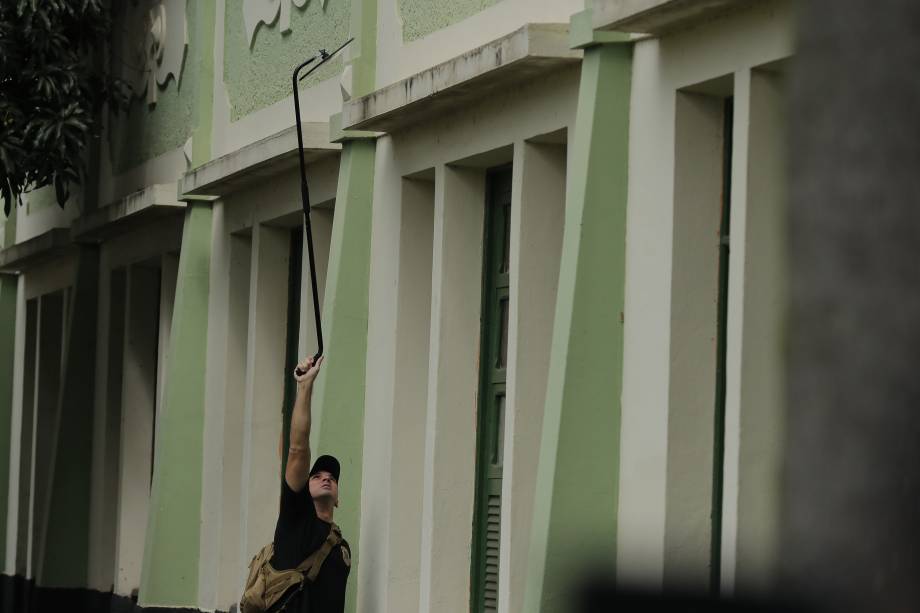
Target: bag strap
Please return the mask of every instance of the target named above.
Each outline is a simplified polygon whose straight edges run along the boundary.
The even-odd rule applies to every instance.
[[[328,536],[320,548],[308,557],[298,568],[301,572],[306,571],[306,578],[312,583],[316,578],[325,560],[333,548],[342,542],[341,532],[338,526],[333,523]]]

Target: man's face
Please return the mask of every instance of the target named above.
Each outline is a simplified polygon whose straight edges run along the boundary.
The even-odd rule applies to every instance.
[[[338,507],[338,484],[332,474],[326,471],[320,471],[309,478],[309,488],[310,494],[313,499],[331,498],[334,505]]]

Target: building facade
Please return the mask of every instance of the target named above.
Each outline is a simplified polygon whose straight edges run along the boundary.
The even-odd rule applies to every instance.
[[[107,119],[86,189],[62,210],[47,189],[34,191],[3,225],[0,285],[0,529],[5,605],[14,611],[68,598],[89,610],[139,608],[235,609],[249,560],[274,534],[293,363],[316,349],[309,267],[305,251],[291,72],[307,56],[356,40],[299,86],[326,359],[314,393],[313,454],[334,453],[342,462],[341,503],[335,517],[354,551],[346,608],[360,612],[565,611],[582,575],[604,571],[625,586],[735,594],[769,592],[777,563],[784,411],[786,76],[794,51],[795,4],[789,0],[142,0],[118,6],[111,61],[135,87],[130,111]]]

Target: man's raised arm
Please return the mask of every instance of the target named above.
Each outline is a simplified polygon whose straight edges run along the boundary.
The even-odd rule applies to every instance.
[[[315,365],[312,358],[307,358],[296,366],[304,375],[298,375],[296,371],[293,375],[297,382],[295,400],[291,419],[289,448],[285,475],[285,479],[289,487],[296,492],[301,491],[308,481],[311,461],[310,455],[309,442],[311,423],[311,402],[314,381],[320,369],[323,360],[321,356]]]

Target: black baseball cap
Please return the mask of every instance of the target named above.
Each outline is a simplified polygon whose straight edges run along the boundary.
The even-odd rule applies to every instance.
[[[322,455],[316,459],[310,472],[310,477],[322,471],[329,472],[337,482],[339,481],[340,471],[340,463],[336,458],[330,455]]]

